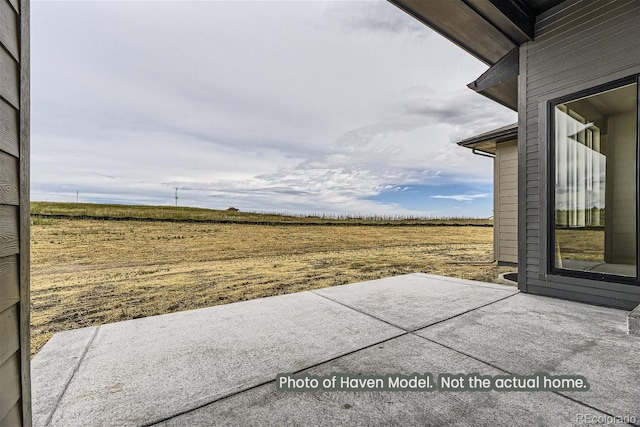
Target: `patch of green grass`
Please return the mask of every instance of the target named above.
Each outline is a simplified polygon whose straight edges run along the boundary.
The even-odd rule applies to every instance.
[[[36,215],[62,215],[66,217],[90,218],[95,217],[148,219],[155,220],[204,221],[267,224],[312,224],[316,225],[329,224],[380,225],[470,225],[488,226],[492,225],[492,220],[483,218],[455,218],[413,217],[398,215],[385,216],[381,215],[334,215],[328,214],[299,216],[290,214],[270,213],[244,212],[187,207],[100,204],[77,203],[31,202],[31,214],[36,216],[32,220],[42,221],[48,219]]]
[[[53,220],[48,218],[36,217],[35,217],[31,219],[31,225],[34,226],[47,226],[51,225]]]

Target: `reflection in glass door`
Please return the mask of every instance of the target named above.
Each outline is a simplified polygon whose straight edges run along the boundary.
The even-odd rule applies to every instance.
[[[635,277],[637,260],[636,227],[636,204],[637,84],[633,84],[556,105],[554,109],[555,165],[555,268]]]

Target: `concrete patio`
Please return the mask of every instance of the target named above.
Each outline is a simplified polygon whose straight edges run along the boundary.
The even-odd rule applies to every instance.
[[[417,273],[409,275],[81,329],[56,334],[32,361],[33,410],[35,426],[108,426],[311,425],[550,425],[577,425],[622,419],[636,425],[640,419],[640,337],[627,334],[626,312],[521,293],[512,287]],[[590,390],[571,392],[493,391],[371,392],[288,392],[276,390],[275,377],[282,373],[370,375],[425,372],[494,375],[545,372],[554,375],[583,375],[591,385]]]

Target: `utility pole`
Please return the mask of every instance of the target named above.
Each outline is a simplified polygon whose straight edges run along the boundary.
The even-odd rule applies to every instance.
[[[76,195],[76,203],[78,203],[79,199],[79,190],[77,190]]]
[[[175,205],[177,208],[178,204],[178,192],[179,188],[177,186],[175,189]]]

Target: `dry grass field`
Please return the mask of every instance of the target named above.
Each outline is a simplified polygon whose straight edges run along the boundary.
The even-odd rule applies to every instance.
[[[605,246],[605,234],[604,229],[588,229],[575,228],[571,229],[560,229],[556,230],[556,238],[563,258],[578,260],[593,261],[604,262]]]
[[[492,227],[427,226],[395,227],[384,226],[262,225],[214,224],[33,218],[32,230],[32,354],[36,353],[55,332],[136,318],[204,307],[415,272],[423,272],[495,282],[498,273],[512,270],[492,263]]]

